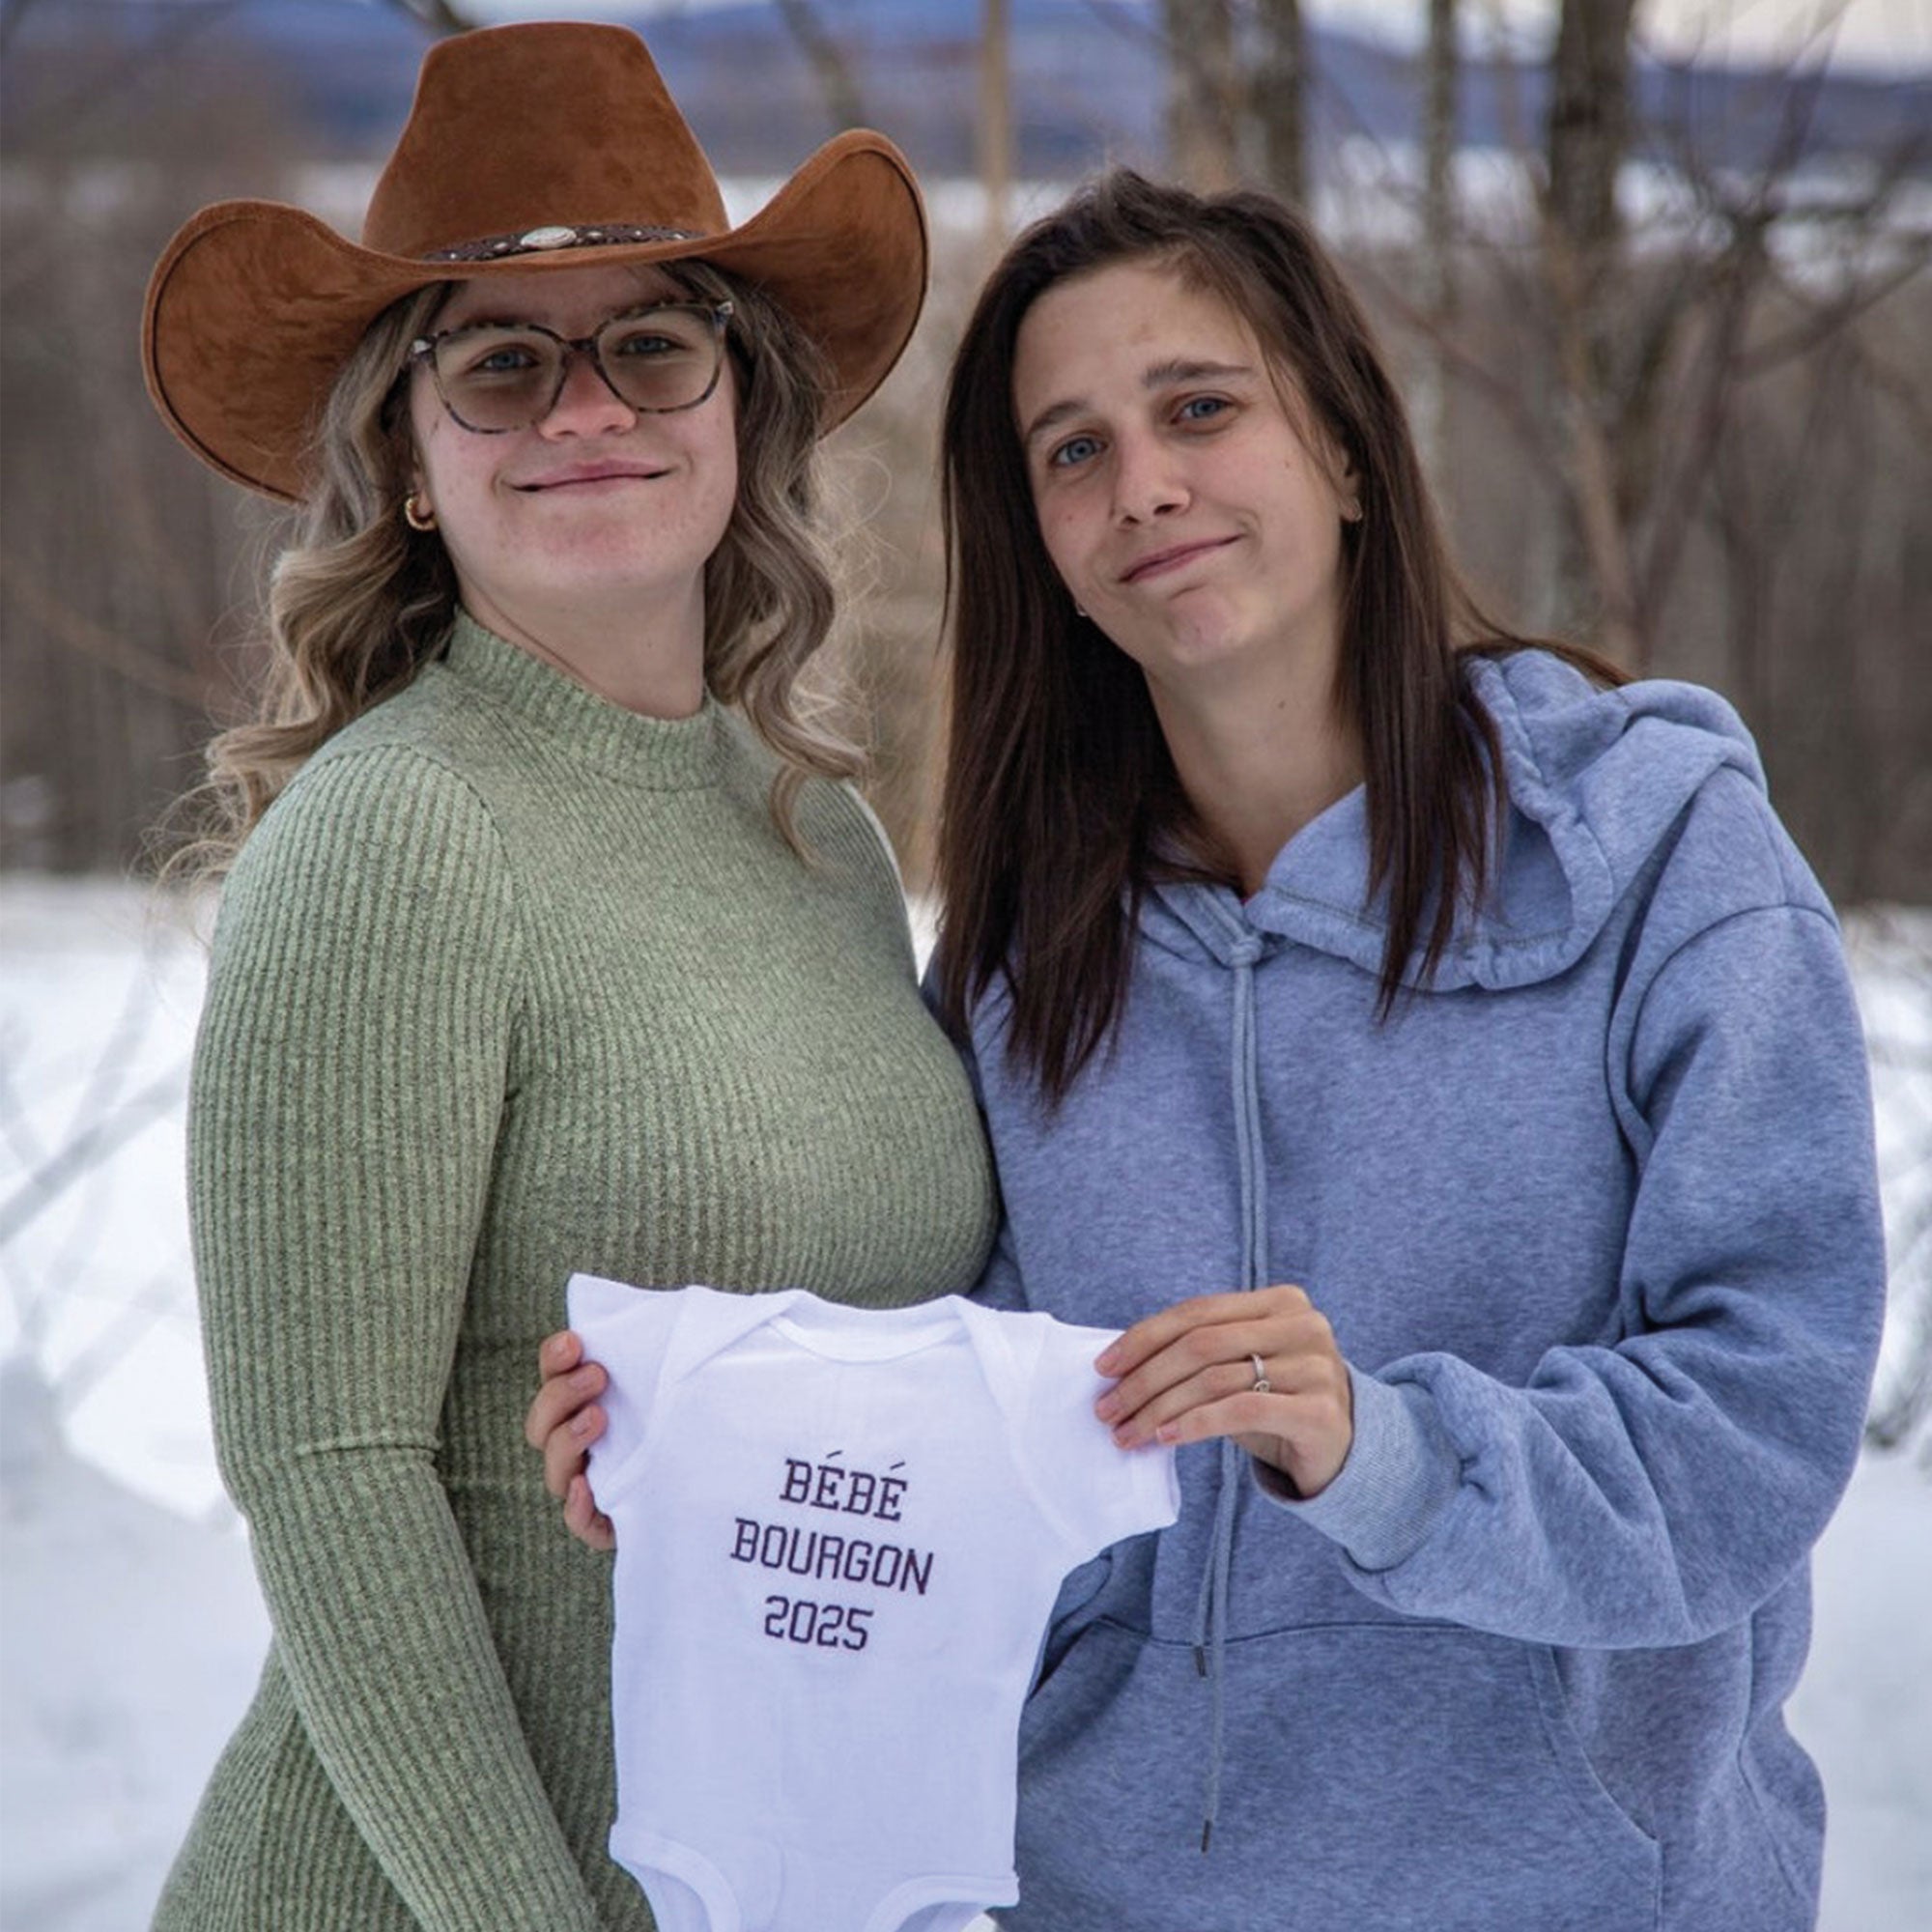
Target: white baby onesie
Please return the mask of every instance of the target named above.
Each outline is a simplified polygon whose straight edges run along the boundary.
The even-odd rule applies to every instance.
[[[663,1932],[958,1932],[984,1907],[1017,1900],[1012,1861],[1018,1717],[1061,1577],[1109,1544],[1172,1522],[1179,1502],[1171,1449],[1120,1450],[1092,1408],[1104,1384],[1092,1363],[1112,1335],[1034,1314],[993,1313],[955,1296],[893,1312],[850,1309],[797,1291],[758,1294],[644,1290],[578,1274],[569,1285],[570,1321],[611,1378],[590,1482],[617,1535],[612,1691],[619,1803],[611,1852],[641,1884]]]

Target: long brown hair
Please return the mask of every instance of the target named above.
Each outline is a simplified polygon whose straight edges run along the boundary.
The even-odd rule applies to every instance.
[[[1469,690],[1461,655],[1524,645],[1487,619],[1456,573],[1439,531],[1405,414],[1364,315],[1311,229],[1276,200],[1249,191],[1204,197],[1121,170],[1099,179],[1021,235],[990,275],[956,352],[943,417],[943,494],[952,660],[950,747],[937,843],[937,880],[945,910],[938,982],[941,1016],[962,1033],[970,1007],[1004,974],[1011,995],[1008,1048],[1056,1101],[1117,1025],[1125,1000],[1139,903],[1157,877],[1232,878],[1182,790],[1140,669],[1076,609],[1040,537],[1013,411],[1012,375],[1019,329],[1035,299],[1059,281],[1126,262],[1155,262],[1227,303],[1255,332],[1279,383],[1292,383],[1355,471],[1362,518],[1342,527],[1341,655],[1334,704],[1362,741],[1368,808],[1370,894],[1387,889],[1387,928],[1378,980],[1378,1013],[1388,1016],[1419,942],[1425,980],[1450,941],[1459,908],[1486,892],[1501,769],[1492,725]],[[1617,675],[1584,653],[1571,653],[1599,674]]]
[[[219,876],[269,806],[318,748],[343,726],[411,683],[442,647],[457,611],[457,580],[438,535],[411,531],[401,514],[412,465],[404,380],[408,348],[448,296],[448,282],[409,295],[379,315],[338,374],[310,449],[311,485],[272,572],[262,628],[267,664],[255,718],[217,736],[209,750],[209,781],[183,803],[206,829],[163,868],[170,877]],[[822,356],[786,312],[757,288],[696,261],[679,261],[663,271],[695,298],[735,304],[727,339],[737,382],[738,494],[724,536],[706,565],[704,665],[707,685],[722,701],[738,706],[778,758],[770,804],[777,828],[800,851],[794,802],[807,778],[850,779],[864,766],[860,753],[829,721],[830,702],[800,680],[829,635],[837,602],[820,523],[816,446],[829,382]]]

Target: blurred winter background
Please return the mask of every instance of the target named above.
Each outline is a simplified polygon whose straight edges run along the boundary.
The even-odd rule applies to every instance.
[[[1104,157],[1216,182],[1264,180],[1309,205],[1384,326],[1463,554],[1489,594],[1529,624],[1585,634],[1636,668],[1717,684],[1757,732],[1779,807],[1840,905],[1869,1034],[1892,1266],[1890,1316],[1861,1467],[1818,1557],[1817,1644],[1791,1720],[1823,1763],[1832,1805],[1824,1932],[1926,1932],[1932,1923],[1932,28],[1921,0],[663,0],[654,8],[466,0],[0,0],[0,1925],[12,1932],[131,1932],[144,1918],[208,1767],[247,1694],[267,1637],[245,1543],[213,1470],[184,1222],[181,1114],[208,913],[127,883],[215,719],[234,717],[252,673],[246,623],[273,522],[175,448],[143,401],[133,341],[143,280],[164,239],[196,205],[229,194],[290,199],[353,229],[432,34],[547,12],[640,23],[742,212],[839,124],[883,126],[921,165],[935,213],[935,298],[904,367],[834,449],[841,499],[867,534],[868,590],[844,641],[877,750],[876,798],[918,887],[926,870],[938,664],[931,440],[938,375],[986,251],[1031,211]]]

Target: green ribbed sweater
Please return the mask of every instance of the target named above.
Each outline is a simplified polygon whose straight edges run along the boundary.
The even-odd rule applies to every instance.
[[[740,722],[712,703],[691,721],[648,720],[609,704],[462,618],[445,660],[325,746],[248,838],[224,894],[194,1070],[188,1156],[195,1255],[222,1472],[247,1520],[275,1635],[258,1694],[217,1769],[158,1909],[166,1932],[559,1932],[651,1925],[640,1890],[604,1851],[614,1805],[608,1706],[610,1562],[570,1538],[521,1433],[541,1337],[564,1323],[564,1281],[574,1267],[641,1283],[805,1288],[855,1304],[894,1305],[971,1287],[993,1231],[992,1179],[966,1076],[918,997],[901,896],[875,822],[847,789],[809,785],[800,817],[820,863],[801,864],[775,834],[764,803],[771,763]]]

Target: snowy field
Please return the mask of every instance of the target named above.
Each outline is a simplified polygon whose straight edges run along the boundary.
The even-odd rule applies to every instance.
[[[214,1474],[187,1265],[179,1112],[201,976],[201,952],[185,929],[121,887],[0,878],[0,1927],[6,1932],[138,1932],[207,1771],[251,1690],[267,1634],[242,1536]],[[1832,1805],[1823,1932],[1932,1932],[1932,1437],[1920,1421],[1898,1452],[1867,1455],[1820,1552],[1813,1664],[1792,1711],[1793,1725],[1822,1763]],[[1932,1237],[1932,913],[1861,925],[1851,948],[1874,1051],[1889,1223],[1922,1288],[1895,1307],[1881,1376],[1880,1405],[1902,1416],[1932,1348],[1932,1293],[1922,1287]]]

